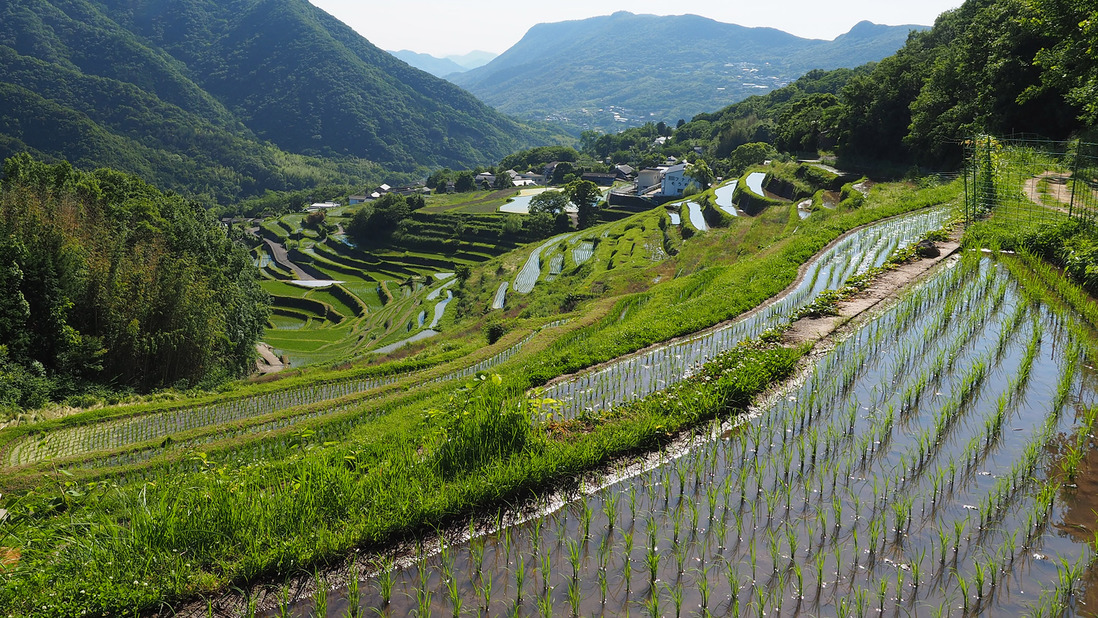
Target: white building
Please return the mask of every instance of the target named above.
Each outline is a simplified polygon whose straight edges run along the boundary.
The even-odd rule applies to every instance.
[[[662,177],[661,184],[661,194],[666,197],[681,197],[686,188],[695,182],[692,179],[686,176],[685,172],[687,168],[687,164],[677,164],[677,165],[667,168]]]
[[[663,173],[666,168],[660,168],[649,168],[643,169],[637,174],[636,183],[636,193],[638,196],[646,193],[653,187],[661,184]]]

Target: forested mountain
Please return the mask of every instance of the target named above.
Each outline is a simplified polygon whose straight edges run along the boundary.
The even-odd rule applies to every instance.
[[[426,53],[419,53],[408,50],[389,51],[389,53],[413,67],[420,69],[438,77],[445,77],[477,68],[486,64],[497,56],[491,52],[475,51],[460,55],[452,55],[440,58]]]
[[[899,169],[916,163],[934,169],[949,169],[959,164],[962,141],[982,132],[998,134],[1027,133],[1058,139],[1082,135],[1092,136],[1098,115],[1098,58],[1088,51],[1098,45],[1098,29],[1079,25],[1098,24],[1098,10],[1062,0],[970,0],[957,9],[942,14],[932,29],[912,34],[907,43],[893,55],[858,68],[809,72],[786,87],[741,101],[716,112],[699,114],[672,133],[669,142],[656,152],[649,152],[657,127],[616,135],[584,135],[585,150],[592,156],[626,160],[686,153],[699,146],[711,161],[728,158],[740,145],[764,141],[785,152],[813,153],[819,149],[835,152],[844,166],[884,165]]]
[[[378,49],[342,23],[303,0],[103,0],[13,0],[0,7],[0,158],[22,150],[70,160],[82,167],[108,166],[133,172],[161,186],[220,199],[312,185],[322,181],[377,178],[380,168],[407,173],[428,166],[466,167],[492,161],[545,137],[485,106],[463,90],[414,68]]]
[[[884,26],[863,22],[833,41],[803,39],[772,28],[748,28],[692,15],[666,17],[619,12],[609,16],[534,26],[516,45],[483,67],[450,77],[453,81],[504,112],[528,119],[551,119],[566,126],[614,131],[650,121],[675,122],[784,85],[810,70],[856,66],[885,57],[903,45],[909,32],[924,26]]]
[[[465,54],[455,55],[448,55],[446,58],[458,64],[465,70],[469,70],[477,68],[486,64],[498,56],[498,54],[481,50],[475,50]]]

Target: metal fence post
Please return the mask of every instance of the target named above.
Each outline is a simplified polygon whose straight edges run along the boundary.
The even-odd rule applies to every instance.
[[[1078,180],[1079,156],[1079,152],[1081,145],[1078,139],[1075,142],[1075,150],[1072,168],[1072,187],[1069,205],[1069,218],[1074,218],[1074,205],[1076,193],[1076,188]]]

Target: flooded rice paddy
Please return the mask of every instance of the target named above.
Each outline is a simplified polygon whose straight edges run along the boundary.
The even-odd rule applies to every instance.
[[[882,264],[897,247],[909,245],[928,231],[940,228],[948,215],[946,210],[940,209],[903,216],[864,227],[844,237],[810,262],[800,283],[789,293],[753,314],[715,329],[642,352],[597,370],[580,373],[545,387],[545,396],[561,401],[565,417],[574,417],[585,412],[591,413],[662,390],[686,377],[699,364],[782,323],[798,309],[811,303],[823,290],[840,288],[849,277]]]
[[[705,432],[684,451],[650,468],[548,507],[543,515],[481,535],[444,544],[441,552],[421,551],[355,586],[327,593],[328,615],[342,614],[350,605],[385,616],[430,615],[721,615],[1007,615],[1094,611],[1083,606],[1094,542],[1093,496],[1084,491],[1098,482],[1093,446],[1098,378],[1082,351],[1076,322],[1029,300],[1004,267],[989,258],[969,258],[943,270],[821,355],[802,379],[752,418]],[[313,607],[307,598],[290,611],[306,616]]]

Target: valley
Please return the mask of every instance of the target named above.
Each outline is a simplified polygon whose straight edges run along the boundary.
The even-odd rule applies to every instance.
[[[1095,421],[1098,417],[1098,112],[1092,104],[1094,8],[1058,0],[971,0],[938,16],[933,27],[880,26],[864,20],[833,41],[802,39],[771,28],[745,28],[697,16],[614,15],[536,25],[510,50],[442,59],[382,49],[306,0],[17,1],[0,15],[0,221],[0,616],[647,616],[1094,615],[1098,597]],[[424,32],[440,15],[419,14]]]

